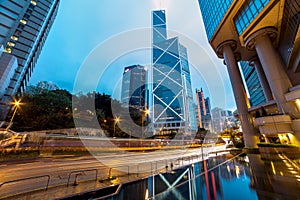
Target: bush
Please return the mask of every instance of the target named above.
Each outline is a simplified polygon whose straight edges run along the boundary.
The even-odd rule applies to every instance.
[[[13,159],[30,158],[34,158],[39,156],[39,150],[35,149],[30,150],[22,149],[17,149],[9,150],[3,149],[0,154],[0,160],[9,160]]]
[[[276,147],[274,148],[278,147],[277,148],[281,147],[290,148],[296,148],[300,146],[289,144],[282,144],[268,143],[258,143],[258,145],[257,143],[258,147]]]
[[[239,142],[235,144],[235,147],[241,149],[245,147],[245,145],[241,142]]]

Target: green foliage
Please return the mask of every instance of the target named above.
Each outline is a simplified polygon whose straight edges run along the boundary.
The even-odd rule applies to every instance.
[[[39,150],[35,149],[21,149],[7,150],[3,149],[0,153],[0,160],[9,160],[13,159],[30,158],[34,158],[39,156]]]
[[[16,115],[14,119],[14,123],[12,129],[18,131],[25,131],[42,130],[49,129],[70,128],[74,127],[72,115],[72,95],[68,91],[64,90],[55,90],[51,91],[43,90],[39,92],[29,93],[25,93],[22,98],[23,105],[18,110]]]
[[[131,124],[134,123],[139,127],[144,126],[145,128],[148,123],[148,119],[143,115],[141,110],[133,108],[123,108],[117,100],[112,99],[109,95],[97,93],[92,93],[73,95],[65,90],[51,90],[51,91],[32,86],[31,85],[28,92],[23,94],[22,101],[22,106],[18,109],[14,119],[12,129],[16,131],[25,131],[48,130],[55,129],[74,128],[75,126],[74,119],[76,122],[76,126],[94,128],[99,128],[99,125],[109,136],[124,137],[130,137],[129,134],[137,136],[140,136],[142,129],[137,128]],[[120,117],[120,122],[115,125],[115,118]],[[118,127],[126,127],[123,131]]]
[[[235,147],[240,149],[245,147],[244,143],[240,142],[238,142],[234,144]]]

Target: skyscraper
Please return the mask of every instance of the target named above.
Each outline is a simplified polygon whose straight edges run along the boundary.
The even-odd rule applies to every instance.
[[[278,133],[288,135],[291,139],[292,143],[299,144],[300,136],[300,72],[300,65],[299,61],[300,49],[300,31],[299,27],[300,21],[299,13],[300,9],[300,2],[293,0],[209,0],[198,0],[200,7],[208,39],[211,45],[218,57],[223,59],[227,67],[233,90],[243,131],[246,146],[256,146],[258,137],[257,128],[259,129],[261,134],[266,136],[266,140],[274,135],[275,125],[283,127]],[[256,108],[251,109],[248,100],[237,63],[240,61],[247,61],[254,65],[259,79],[255,80],[260,82],[267,102]],[[282,114],[276,116],[277,125],[271,123],[266,120],[255,119],[256,129],[252,123],[252,113],[259,113],[261,107],[268,111],[264,114]]]
[[[165,10],[152,11],[152,23],[153,27],[152,32],[152,48],[152,57],[153,66],[152,70],[153,84],[152,92],[153,96],[152,101],[153,107],[152,118],[154,125],[154,134],[163,134],[177,133],[186,134],[196,130],[196,125],[191,84],[190,72],[189,68],[187,52],[186,48],[180,43],[178,37],[171,38],[167,39],[166,20]]]
[[[17,92],[22,92],[27,84],[38,58],[57,13],[59,4],[59,0],[2,0],[0,3],[0,47],[2,46],[3,51],[0,58],[1,67],[1,71],[6,71],[5,75],[9,75],[6,79],[6,84],[0,86],[0,105],[2,112],[0,118],[0,120],[5,118],[7,109],[7,105],[13,98]],[[17,67],[12,67],[11,62],[17,63]],[[8,59],[14,60],[10,62],[7,62]]]
[[[196,89],[197,110],[197,118],[199,126],[199,128],[203,128],[207,130],[211,130],[211,110],[210,101],[209,97],[205,98],[202,88],[199,90],[200,89]]]
[[[146,67],[139,65],[135,65],[131,66],[125,67],[122,80],[122,86],[121,101],[124,107],[130,107],[135,108],[140,110],[144,110],[147,109],[147,105],[146,105],[148,101],[147,98],[147,89],[146,85],[147,75]]]

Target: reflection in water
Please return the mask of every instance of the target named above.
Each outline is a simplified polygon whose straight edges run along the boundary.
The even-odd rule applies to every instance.
[[[293,199],[300,199],[300,176],[299,165],[295,162],[287,158],[283,155],[279,155],[280,159],[270,161],[262,160],[259,155],[249,155],[245,157],[235,157],[233,160],[229,155],[220,157],[212,158],[202,162],[196,163],[187,167],[175,170],[175,174],[171,172],[157,175],[132,183],[125,184],[119,194],[108,199],[182,199],[213,200],[217,199],[226,200],[241,200],[246,199],[253,200],[257,199],[262,200]]]

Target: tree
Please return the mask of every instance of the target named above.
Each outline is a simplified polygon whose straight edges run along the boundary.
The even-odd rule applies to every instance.
[[[54,90],[52,91],[44,90],[37,93],[24,93],[22,97],[22,102],[24,103],[20,109],[18,109],[12,128],[17,131],[28,131],[49,129],[68,128],[74,127],[72,112],[72,95],[68,91],[64,90]]]

